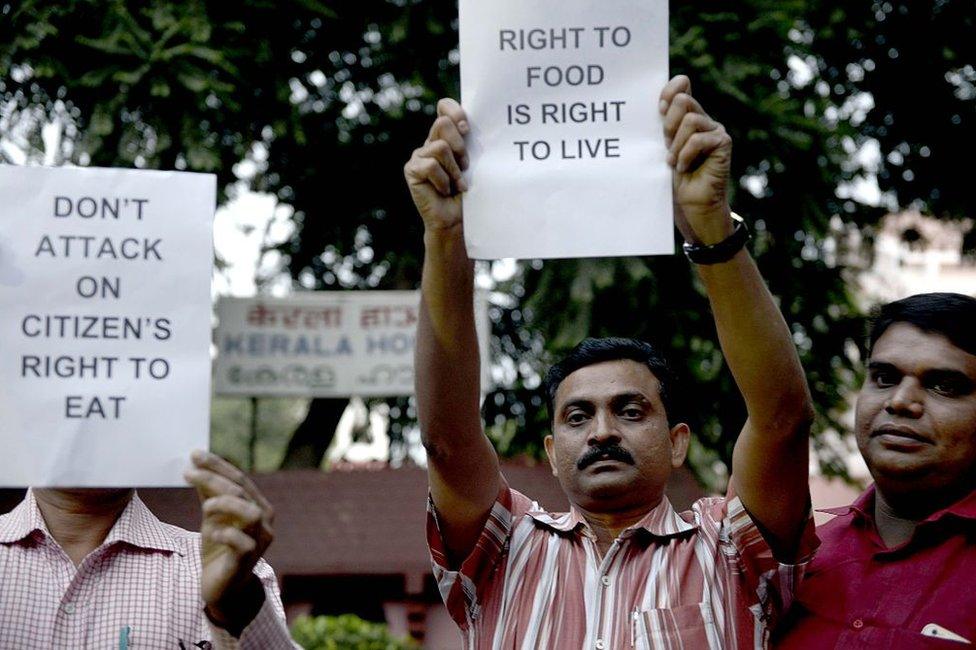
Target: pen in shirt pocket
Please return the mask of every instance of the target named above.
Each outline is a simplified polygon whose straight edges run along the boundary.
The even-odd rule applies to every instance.
[[[631,647],[635,647],[636,645],[637,624],[640,617],[640,611],[635,609],[631,614],[630,638],[631,644],[630,642]]]
[[[119,650],[127,650],[130,646],[130,639],[131,627],[127,625],[122,627],[121,626],[119,637],[119,644],[118,646]]]

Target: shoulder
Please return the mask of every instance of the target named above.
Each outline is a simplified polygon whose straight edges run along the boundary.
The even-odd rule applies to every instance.
[[[188,544],[198,548],[200,541],[200,533],[195,531],[191,531],[163,521],[159,521],[160,529],[170,538],[175,542],[183,544]]]
[[[200,543],[201,537],[199,532],[187,530],[175,525],[160,521],[159,520],[158,525],[160,533],[169,541],[173,544],[179,555],[190,558],[193,565],[200,565]]]
[[[832,566],[849,563],[857,560],[860,556],[868,543],[863,526],[855,525],[855,517],[853,512],[834,514],[832,519],[817,527],[817,536],[821,541],[821,545],[808,570],[808,574],[816,573]]]
[[[854,526],[853,527],[854,516],[852,512],[844,513],[829,513],[832,518],[817,527],[818,534],[825,543],[829,540],[839,539],[852,534]]]

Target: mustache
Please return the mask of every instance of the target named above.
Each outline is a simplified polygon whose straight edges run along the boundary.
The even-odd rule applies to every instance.
[[[588,451],[581,456],[577,462],[577,469],[582,470],[600,460],[611,459],[630,464],[634,464],[634,460],[631,454],[618,444],[614,443],[608,445],[591,447]]]

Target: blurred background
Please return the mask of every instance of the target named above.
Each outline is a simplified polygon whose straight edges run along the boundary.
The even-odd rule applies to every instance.
[[[111,0],[0,1],[0,163],[173,169],[216,173],[220,194],[215,226],[214,296],[281,297],[310,292],[418,288],[422,254],[421,228],[402,180],[402,165],[425,138],[438,97],[459,95],[456,5],[435,0],[265,0],[164,2]],[[976,13],[969,1],[839,2],[742,0],[671,3],[671,71],[691,77],[695,95],[734,137],[732,208],[747,218],[755,234],[750,247],[793,332],[818,408],[812,471],[815,505],[847,503],[868,479],[849,432],[852,398],[860,379],[866,316],[876,304],[921,291],[976,293],[976,204],[972,192],[972,145],[976,140]],[[277,539],[268,556],[278,572],[295,634],[309,647],[326,647],[322,639],[365,639],[376,645],[327,647],[456,647],[456,637],[430,577],[424,542],[425,465],[411,398],[214,397],[211,448],[257,476],[279,512]],[[635,336],[667,348],[682,383],[681,408],[696,433],[686,470],[676,478],[670,494],[677,506],[725,487],[734,438],[745,412],[720,353],[704,293],[683,256],[666,257],[482,263],[477,282],[489,295],[491,380],[483,408],[488,434],[507,463],[511,482],[551,509],[566,507],[543,462],[542,439],[548,430],[540,379],[548,363],[587,335]],[[146,499],[162,518],[192,528],[199,522],[192,494],[150,490]]]

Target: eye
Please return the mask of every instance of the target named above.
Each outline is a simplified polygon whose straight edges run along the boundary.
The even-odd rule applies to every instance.
[[[577,410],[571,412],[566,416],[565,420],[568,424],[573,426],[581,424],[586,421],[586,416],[584,412]]]
[[[933,392],[946,396],[954,396],[958,394],[958,390],[951,382],[945,381],[940,381],[932,384],[930,387]]]
[[[887,370],[879,370],[872,373],[872,380],[875,385],[880,388],[885,388],[897,385],[900,378],[895,372]]]
[[[961,382],[948,378],[933,381],[929,387],[930,390],[940,395],[948,397],[955,397],[969,393],[969,388]]]
[[[642,417],[644,413],[642,409],[636,406],[631,405],[624,408],[621,412],[621,416],[631,419],[638,419]]]

